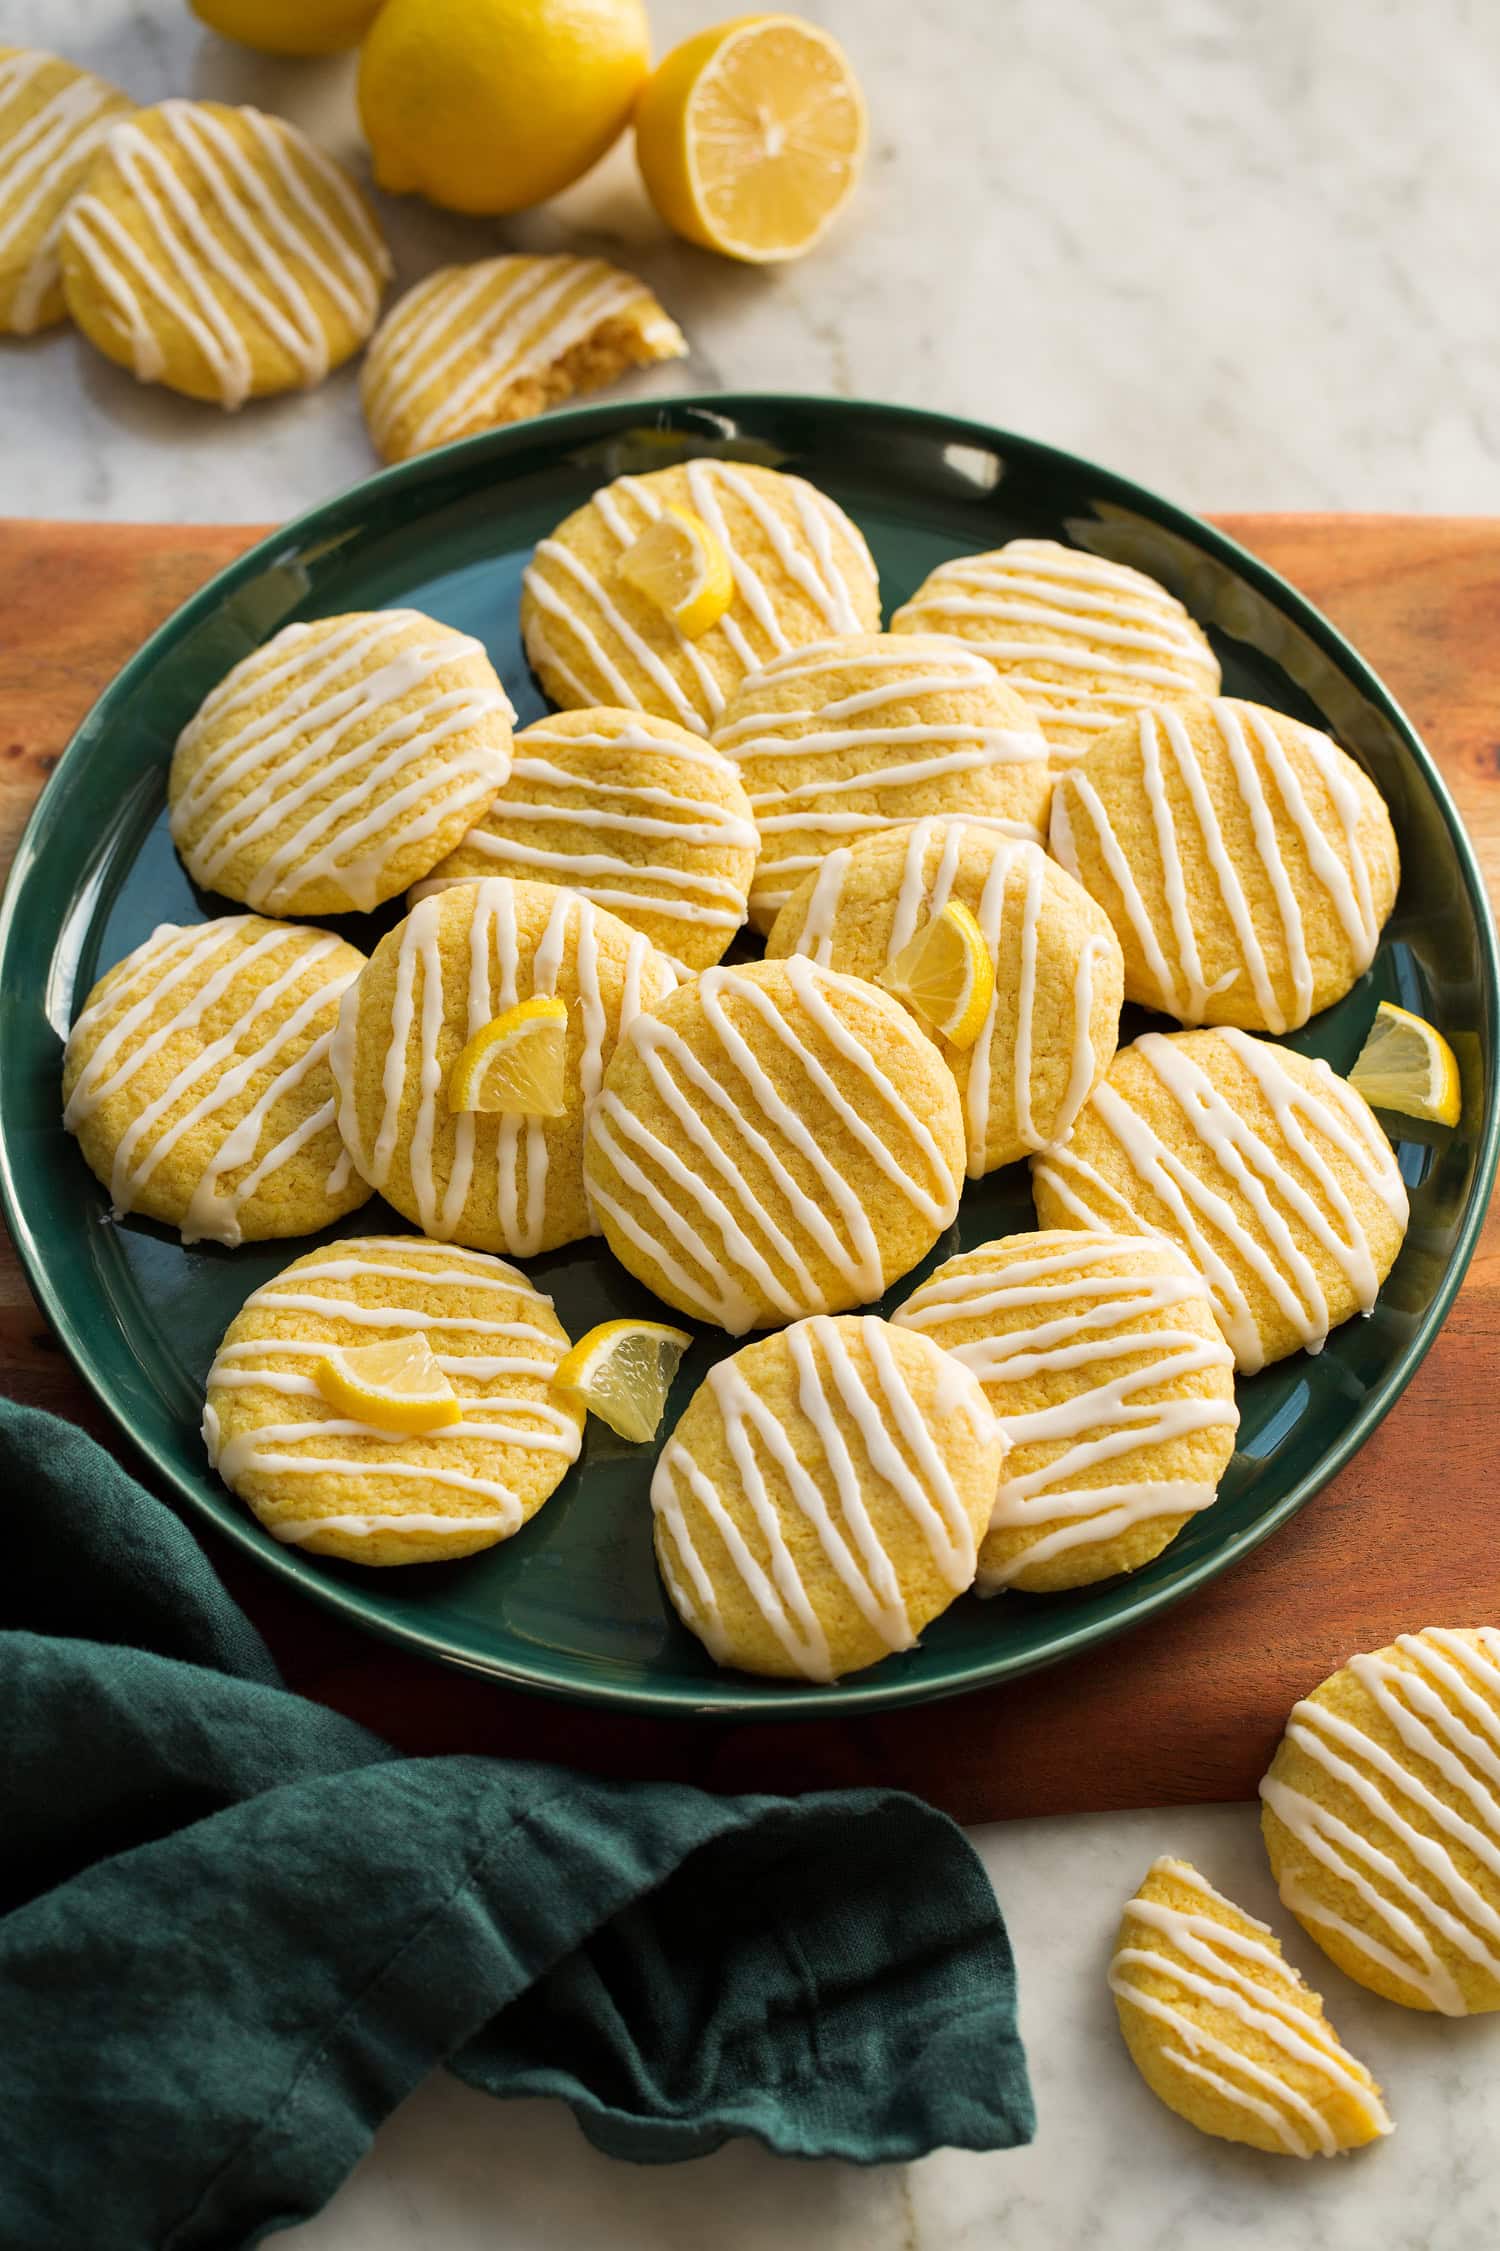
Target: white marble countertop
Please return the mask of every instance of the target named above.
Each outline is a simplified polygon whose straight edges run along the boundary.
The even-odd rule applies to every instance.
[[[1485,0],[1004,0],[800,0],[846,39],[868,87],[874,122],[871,172],[855,213],[816,259],[779,275],[738,270],[662,237],[622,150],[547,212],[502,229],[387,203],[402,279],[500,243],[597,249],[645,272],[692,337],[692,359],[642,380],[641,389],[778,388],[885,396],[987,418],[1089,454],[1196,507],[1500,511],[1500,293],[1495,284],[1500,178],[1500,10]],[[1256,1913],[1275,1906],[1250,1807],[1018,1823],[977,1833],[1014,1937],[1041,2124],[1031,2150],[873,2171],[780,2162],[745,2144],[681,2168],[634,2170],[596,2155],[555,2105],[499,2105],[438,2077],[384,2127],[369,2157],[319,2218],[283,2238],[308,2251],[785,2251],[957,2251],[1239,2251],[1492,2251],[1500,2224],[1500,2024],[1420,2018],[1360,1994],[1297,1933],[1288,1952],[1327,1995],[1336,2026],[1383,2080],[1399,2129],[1391,2141],[1337,2164],[1279,2162],[1205,2141],[1156,2106],[1123,2057],[1102,1972],[1118,1908],[1158,1850],[1185,1855]],[[54,516],[258,520],[296,512],[373,466],[348,369],[314,395],[251,408],[234,421],[136,385],[69,334],[4,348],[0,374],[0,511]],[[261,102],[358,161],[347,63],[278,66],[225,46],[197,27],[179,0],[4,0],[0,38],[62,49],[148,100],[177,91]],[[651,0],[660,45],[728,9],[728,0]]]

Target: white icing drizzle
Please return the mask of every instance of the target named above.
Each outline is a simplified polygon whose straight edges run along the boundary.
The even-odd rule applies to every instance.
[[[1312,1088],[1292,1076],[1276,1047],[1230,1027],[1214,1032],[1246,1071],[1276,1117],[1275,1140],[1257,1130],[1195,1061],[1183,1035],[1144,1034],[1132,1048],[1176,1102],[1178,1117],[1194,1138],[1183,1153],[1169,1144],[1108,1078],[1094,1090],[1089,1107],[1168,1219],[1158,1225],[1081,1154],[1076,1141],[1034,1159],[1035,1176],[1082,1225],[1108,1233],[1123,1222],[1128,1231],[1159,1235],[1184,1247],[1209,1284],[1216,1314],[1242,1372],[1255,1373],[1264,1363],[1264,1345],[1243,1287],[1219,1245],[1225,1245],[1264,1286],[1307,1350],[1320,1351],[1331,1325],[1330,1305],[1312,1253],[1324,1252],[1344,1278],[1362,1312],[1373,1307],[1380,1285],[1373,1247],[1333,1161],[1336,1152],[1389,1215],[1404,1226],[1408,1210],[1406,1192],[1389,1145],[1365,1103],[1324,1062],[1315,1059]]]
[[[1300,1700],[1291,1713],[1285,1738],[1362,1809],[1358,1826],[1281,1777],[1275,1763],[1261,1785],[1262,1800],[1308,1854],[1354,1899],[1344,1916],[1288,1871],[1280,1883],[1282,1901],[1304,1921],[1330,1929],[1377,1967],[1421,1994],[1432,2009],[1455,2017],[1468,2011],[1450,1960],[1455,1955],[1500,1982],[1500,1629],[1481,1628],[1474,1641],[1455,1631],[1434,1628],[1398,1637],[1393,1651],[1353,1657],[1347,1668],[1398,1737],[1403,1751],[1395,1756],[1365,1729],[1317,1699]],[[1423,1776],[1442,1780],[1458,1797],[1456,1808]]]
[[[80,71],[53,89],[25,124],[6,132],[0,147],[0,270],[15,258],[20,239],[40,219],[46,222],[15,285],[8,325],[16,333],[29,334],[37,328],[48,296],[59,281],[59,243],[70,192],[81,182],[100,144],[128,106],[125,97],[102,79]],[[0,57],[0,110],[23,99],[38,78],[65,66],[49,53],[19,50]],[[0,117],[0,130],[10,122]]]
[[[719,1362],[705,1381],[720,1415],[736,1482],[719,1490],[675,1435],[660,1455],[650,1490],[663,1572],[674,1605],[720,1663],[733,1661],[718,1598],[692,1532],[689,1515],[700,1511],[726,1548],[738,1578],[794,1670],[825,1683],[835,1678],[827,1637],[798,1560],[800,1524],[811,1525],[816,1552],[830,1565],[859,1614],[889,1651],[911,1648],[917,1637],[897,1574],[872,1520],[865,1493],[877,1484],[894,1496],[918,1530],[940,1578],[956,1595],[972,1582],[976,1557],[973,1528],[960,1499],[933,1414],[920,1409],[883,1322],[870,1316],[839,1321],[818,1315],[798,1323],[784,1335],[798,1378],[796,1422],[780,1420],[744,1373],[741,1354]],[[964,1414],[982,1444],[996,1435],[977,1385],[967,1378],[936,1398],[938,1415]],[[733,1503],[742,1497],[755,1529],[742,1528]],[[837,1417],[837,1404],[855,1427],[852,1442]],[[772,1480],[786,1488],[785,1500],[772,1490]],[[857,1333],[860,1358],[849,1348]]]

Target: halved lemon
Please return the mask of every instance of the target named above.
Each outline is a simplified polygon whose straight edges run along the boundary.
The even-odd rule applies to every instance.
[[[1393,1003],[1382,1000],[1367,1038],[1348,1080],[1372,1106],[1450,1127],[1459,1121],[1461,1106],[1461,1083],[1457,1059],[1445,1038],[1429,1022]]]
[[[958,1048],[972,1047],[984,1026],[994,995],[994,966],[988,945],[973,912],[959,900],[950,898],[879,973],[878,982],[895,997],[914,1009],[932,1029]]]
[[[635,118],[637,159],[649,196],[667,225],[690,241],[746,262],[770,262],[799,256],[819,239],[848,199],[860,174],[867,134],[865,103],[846,55],[829,33],[793,15],[767,14],[739,17],[687,39],[664,58],[640,97]]]
[[[423,1334],[405,1334],[354,1348],[333,1347],[315,1364],[314,1379],[325,1400],[353,1419],[397,1434],[418,1435],[434,1432],[460,1421],[463,1405]]]
[[[512,1007],[484,1025],[463,1047],[450,1070],[447,1093],[449,1112],[493,1112],[532,1117],[559,1117],[566,1113],[565,1065],[568,1010],[561,998],[535,996]]]
[[[724,614],[733,600],[734,586],[730,560],[720,540],[693,511],[668,502],[663,513],[649,524],[618,559],[618,574],[647,597],[687,639],[698,639]]]
[[[672,1381],[692,1338],[689,1332],[661,1323],[617,1318],[594,1327],[570,1349],[555,1371],[554,1386],[597,1416],[622,1438],[641,1444],[656,1436]]]

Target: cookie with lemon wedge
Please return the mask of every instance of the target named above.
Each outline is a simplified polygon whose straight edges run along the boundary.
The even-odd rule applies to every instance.
[[[308,1552],[376,1566],[451,1560],[478,1552],[517,1532],[555,1489],[581,1448],[582,1409],[552,1386],[569,1342],[549,1299],[513,1267],[471,1250],[409,1237],[356,1237],[323,1246],[298,1259],[254,1292],[228,1327],[208,1374],[203,1434],[211,1464],[275,1539]]]

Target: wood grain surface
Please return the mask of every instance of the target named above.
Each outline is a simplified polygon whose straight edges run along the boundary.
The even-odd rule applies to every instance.
[[[530,1698],[414,1659],[332,1621],[195,1522],[219,1569],[266,1635],[292,1685],[368,1723],[408,1751],[467,1749],[555,1759],[605,1772],[670,1775],[720,1789],[792,1789],[881,1781],[911,1788],[968,1822],[1033,1813],[1242,1798],[1252,1794],[1292,1702],[1353,1652],[1423,1625],[1500,1622],[1500,1547],[1491,1524],[1500,1436],[1500,1230],[1492,1213],[1464,1290],[1416,1381],[1351,1467],[1255,1555],[1162,1617],[1066,1668],[953,1702],[862,1720],[757,1725],[649,1722]],[[1493,897],[1500,896],[1500,520],[1250,515],[1219,520],[1330,614],[1392,687],[1437,757],[1478,847]],[[0,523],[0,866],[7,867],[25,818],[77,722],[136,645],[209,575],[257,536],[251,529]],[[45,1327],[7,1242],[0,1245],[0,1392],[71,1417],[111,1444],[113,1432]]]

